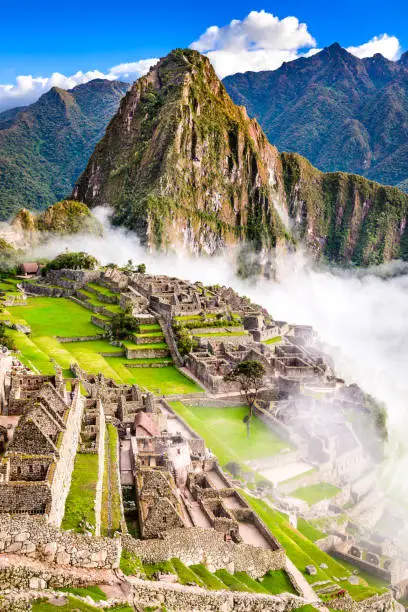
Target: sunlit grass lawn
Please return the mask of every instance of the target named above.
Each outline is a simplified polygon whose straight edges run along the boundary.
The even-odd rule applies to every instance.
[[[340,489],[337,487],[328,483],[320,483],[312,485],[303,487],[297,489],[291,493],[291,496],[295,497],[304,501],[310,505],[315,504],[325,499],[329,499],[333,497],[339,493]]]
[[[271,431],[265,424],[255,416],[252,421],[249,439],[246,434],[246,426],[242,421],[248,412],[248,408],[244,406],[223,408],[189,407],[180,402],[171,402],[172,406],[198,434],[203,437],[207,445],[217,456],[222,466],[232,461],[241,462],[277,454],[289,445]]]
[[[71,364],[75,362],[84,370],[91,373],[99,373],[120,383],[137,384],[152,392],[162,394],[179,394],[200,392],[204,391],[197,384],[186,377],[173,366],[162,368],[127,368],[125,364],[137,363],[137,360],[127,360],[124,356],[112,357],[104,357],[99,353],[121,353],[124,349],[110,345],[105,339],[80,342],[60,343],[55,336],[69,337],[82,336],[92,336],[100,334],[101,330],[90,322],[90,312],[78,304],[64,298],[29,298],[26,306],[10,307],[2,314],[2,318],[17,320],[30,326],[32,332],[29,336],[11,329],[10,333],[21,353],[21,360],[27,365],[36,369],[42,374],[53,374],[55,370],[52,359],[67,373]],[[145,348],[168,348],[164,342],[148,345],[137,345],[133,347],[141,350]],[[149,363],[148,359],[142,362]]]
[[[178,394],[204,392],[197,384],[186,377],[173,366],[168,366],[161,368],[128,368],[123,364],[127,361],[116,357],[105,357],[106,361],[116,372],[118,377],[128,384],[136,384],[156,394]],[[132,364],[132,359],[127,362]]]
[[[84,519],[95,528],[95,515],[94,506],[98,476],[98,454],[92,454],[78,453],[76,456],[70,489],[66,500],[65,511],[61,526],[64,530],[73,529],[80,532],[80,522]]]
[[[64,337],[87,336],[96,335],[101,331],[91,323],[89,311],[72,301],[64,298],[35,297],[37,298],[28,298],[26,306],[18,306],[7,308],[13,316],[25,320],[30,327],[34,336],[60,336]]]

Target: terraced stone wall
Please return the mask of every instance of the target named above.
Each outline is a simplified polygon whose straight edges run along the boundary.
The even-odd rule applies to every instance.
[[[122,536],[123,548],[136,554],[145,563],[153,563],[177,557],[187,565],[205,563],[210,571],[225,568],[231,572],[244,571],[254,578],[262,577],[270,570],[276,570],[285,568],[286,557],[283,549],[271,550],[255,547],[248,544],[237,544],[231,541],[227,542],[222,534],[212,530],[195,527],[193,528],[173,529],[165,532],[162,539],[146,540],[136,540],[129,536]]]
[[[24,555],[59,564],[87,568],[118,568],[122,548],[120,538],[91,537],[71,532],[62,531],[57,527],[48,523],[45,517],[39,516],[0,514],[0,552],[13,553]]]

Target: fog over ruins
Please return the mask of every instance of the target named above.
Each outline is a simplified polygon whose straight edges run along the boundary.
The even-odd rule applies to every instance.
[[[212,259],[189,256],[182,251],[165,256],[145,252],[131,233],[110,227],[105,217],[105,238],[73,236],[65,239],[66,250],[93,253],[105,266],[87,270],[49,269],[42,275],[28,265],[18,280],[19,293],[5,297],[6,321],[19,341],[31,337],[38,349],[45,340],[34,318],[23,320],[27,308],[70,303],[77,317],[87,311],[86,333],[75,332],[76,326],[53,337],[52,376],[32,372],[33,362],[5,352],[0,361],[0,439],[3,455],[0,468],[0,544],[7,554],[28,556],[29,586],[51,584],[31,567],[29,559],[59,567],[85,568],[95,573],[83,578],[83,584],[112,584],[131,592],[134,604],[145,606],[151,601],[161,601],[180,610],[196,588],[217,580],[229,584],[235,601],[204,589],[195,594],[197,609],[292,610],[308,603],[324,608],[362,610],[352,588],[366,589],[364,609],[387,611],[406,595],[408,574],[405,472],[404,405],[408,307],[404,298],[407,282],[405,270],[373,269],[364,274],[324,269],[311,263],[300,253],[276,257],[273,279],[244,280],[235,273],[235,253]],[[262,383],[251,401],[245,397],[241,383],[228,375],[246,362],[262,366]],[[61,242],[52,239],[31,254],[32,260],[61,253]],[[257,589],[279,573],[289,582],[282,590]],[[82,461],[87,466],[90,490],[79,503],[80,479]],[[123,316],[122,325],[136,325],[121,336],[113,334],[115,318]],[[343,561],[377,582],[377,588],[339,564]],[[79,584],[73,575],[52,579],[56,586]],[[93,360],[87,362],[82,348],[94,346]],[[162,382],[178,373],[178,387]],[[109,572],[122,570],[119,582]]]

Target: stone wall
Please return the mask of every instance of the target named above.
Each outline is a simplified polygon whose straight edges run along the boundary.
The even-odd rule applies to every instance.
[[[345,553],[337,549],[333,549],[329,551],[329,553],[340,559],[352,564],[364,571],[383,580],[389,584],[393,582],[393,577],[391,571],[382,568],[350,554]]]
[[[51,484],[51,491],[52,499],[51,506],[49,510],[49,523],[60,526],[64,513],[65,503],[70,487],[75,458],[79,440],[84,403],[80,391],[80,386],[77,382],[74,389],[74,394],[72,402],[65,425],[66,427],[59,450],[59,456],[53,476]]]
[[[204,563],[212,571],[223,568],[233,573],[237,571],[245,571],[254,578],[261,577],[270,570],[281,569],[285,567],[285,553],[283,549],[271,550],[255,547],[248,544],[237,544],[231,541],[225,541],[222,534],[212,530],[197,527],[189,528],[175,529],[167,531],[163,534],[163,539],[147,540],[136,540],[129,536],[122,536],[122,542],[123,548],[135,553],[146,563],[153,563],[177,557],[187,565]]]
[[[290,594],[284,594],[276,596],[242,592],[220,591],[207,591],[198,587],[148,581],[131,577],[127,580],[133,585],[132,595],[134,604],[138,609],[147,607],[161,609],[163,605],[170,612],[178,612],[182,610],[186,612],[283,612],[288,612],[301,608],[306,602],[303,598]]]
[[[121,543],[120,538],[114,538],[90,537],[85,535],[62,531],[57,527],[48,523],[45,517],[39,516],[0,514],[0,552],[27,555],[32,558],[36,558],[63,565],[71,565],[79,567],[100,568],[118,568],[121,552]]]
[[[94,334],[96,335],[88,336],[68,337],[64,337],[56,336],[57,340],[61,343],[67,343],[82,342],[93,341],[102,339],[106,337],[105,334]]]
[[[127,359],[131,359],[142,358],[142,359],[149,358],[156,358],[169,357],[170,353],[168,349],[148,349],[146,348],[133,350],[128,348],[126,350],[126,355]]]
[[[97,448],[98,460],[98,480],[96,485],[95,502],[95,535],[100,536],[101,520],[102,497],[103,487],[104,466],[105,460],[105,441],[106,427],[104,411],[101,400],[97,399],[97,408],[98,412],[97,416],[96,429],[98,433],[97,438],[98,444]]]

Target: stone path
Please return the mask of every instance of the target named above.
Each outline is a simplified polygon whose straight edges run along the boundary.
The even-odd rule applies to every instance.
[[[121,485],[126,485],[133,486],[133,475],[131,467],[131,460],[130,455],[131,447],[131,443],[130,439],[123,439],[120,443],[120,465]]]
[[[323,612],[329,612],[328,608],[326,608],[323,604],[319,605],[319,599],[317,595],[313,589],[302,574],[288,557],[286,557],[286,568],[289,573],[292,574],[297,584],[300,588],[302,592],[302,596],[309,601],[316,607],[316,606]]]

